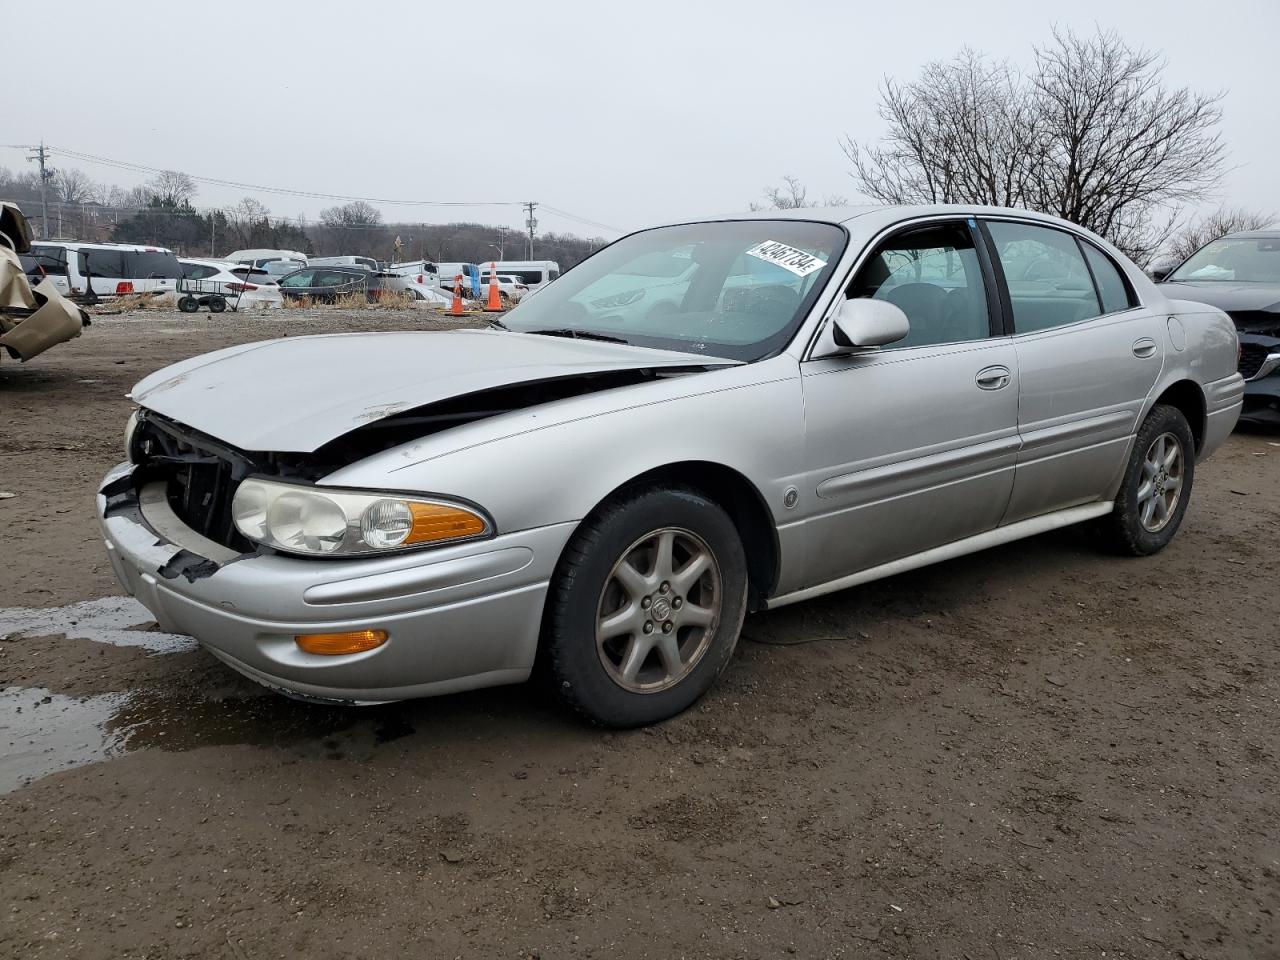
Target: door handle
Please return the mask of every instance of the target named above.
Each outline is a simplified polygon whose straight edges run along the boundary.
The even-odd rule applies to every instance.
[[[985,368],[977,373],[976,380],[977,386],[984,390],[997,390],[1008,386],[1011,381],[1011,373],[1007,367],[998,365]]]
[[[1153,356],[1156,351],[1157,345],[1154,339],[1146,337],[1137,339],[1133,344],[1132,349],[1134,356],[1141,358],[1145,358]]]

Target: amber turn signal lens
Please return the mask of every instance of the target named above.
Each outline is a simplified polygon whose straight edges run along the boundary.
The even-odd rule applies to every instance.
[[[324,655],[338,655],[358,653],[373,649],[385,643],[389,634],[383,630],[363,630],[351,632],[295,635],[295,641],[299,648],[308,653]]]
[[[412,528],[404,541],[404,545],[450,540],[480,535],[486,532],[486,521],[476,514],[461,508],[447,505],[409,502],[412,519]]]

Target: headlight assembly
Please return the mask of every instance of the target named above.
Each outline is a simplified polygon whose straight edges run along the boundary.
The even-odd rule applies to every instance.
[[[468,540],[489,535],[493,531],[487,518],[473,507],[449,501],[388,494],[339,490],[249,478],[240,484],[233,499],[232,510],[235,526],[246,538],[284,552],[313,556],[365,555]]]
[[[601,309],[611,309],[632,304],[644,297],[646,291],[642,289],[636,289],[593,300],[591,306]]]

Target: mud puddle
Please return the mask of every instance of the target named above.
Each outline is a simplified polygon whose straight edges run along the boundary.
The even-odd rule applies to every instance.
[[[42,688],[9,687],[0,692],[0,744],[4,744],[4,759],[0,767],[0,794],[7,793],[50,774],[105,759],[122,750],[124,738],[119,731],[111,729],[110,721],[130,697],[125,693],[111,693],[78,699],[57,694]]]

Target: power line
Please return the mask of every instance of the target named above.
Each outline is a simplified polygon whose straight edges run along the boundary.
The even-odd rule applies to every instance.
[[[227,179],[190,174],[181,171],[193,181],[232,188],[304,198],[370,203],[395,206],[446,207],[520,207],[529,211],[528,220],[534,220],[530,202],[506,201],[448,201],[367,197],[262,185]],[[39,148],[43,154],[57,154],[82,162],[138,173],[155,175],[169,171],[164,168],[92,154],[64,147],[45,146],[41,144]],[[626,233],[623,229],[580,216],[559,208],[543,205],[546,210],[556,216],[584,225],[619,233]],[[0,145],[0,147],[19,149],[38,149],[19,145]]]
[[[521,206],[519,201],[457,201],[411,200],[345,195],[270,186],[191,174],[184,174],[197,182],[267,193],[273,193],[308,198],[338,200],[348,202],[360,201],[388,205],[429,206]],[[161,168],[89,154],[62,147],[49,147],[48,151],[85,162],[138,172],[156,174],[167,172]]]

